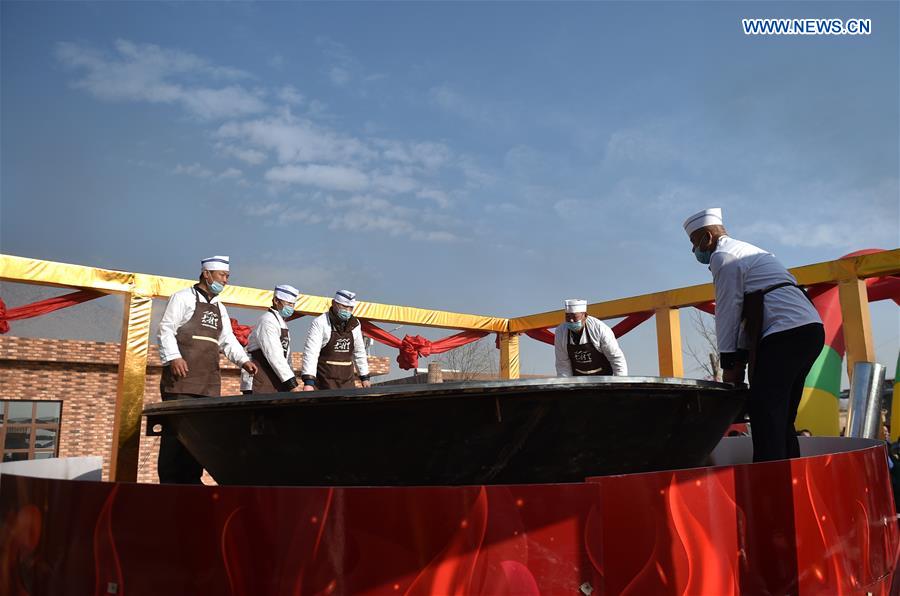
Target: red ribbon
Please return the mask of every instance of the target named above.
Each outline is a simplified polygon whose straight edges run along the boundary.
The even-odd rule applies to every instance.
[[[383,344],[400,350],[397,361],[401,369],[408,370],[418,368],[418,358],[443,353],[473,342],[485,337],[489,333],[478,331],[464,331],[439,340],[431,341],[419,335],[414,336],[406,335],[402,340],[366,320],[361,320],[362,330],[365,335]]]
[[[23,306],[7,309],[5,303],[0,298],[0,335],[9,332],[9,321],[26,319],[36,317],[85,302],[106,295],[100,292],[89,290],[82,290],[51,298]]]
[[[250,326],[240,324],[236,318],[230,318],[231,328],[236,338],[241,345],[245,347],[248,345],[250,333],[252,332],[252,327]]]
[[[634,313],[627,316],[621,321],[611,328],[615,337],[619,338],[635,328],[645,321],[652,317],[654,313],[651,310],[646,312]],[[553,345],[555,341],[555,333],[548,329],[533,329],[524,332],[527,336],[547,344]]]

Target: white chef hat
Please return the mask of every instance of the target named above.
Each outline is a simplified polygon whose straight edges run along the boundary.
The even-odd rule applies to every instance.
[[[201,268],[205,271],[230,271],[230,261],[228,256],[217,255],[207,258],[201,260]]]
[[[714,225],[723,225],[722,208],[709,208],[701,211],[692,215],[686,219],[683,225],[686,232],[689,236],[695,231],[703,227]]]
[[[566,299],[565,302],[565,313],[577,313],[586,312],[587,308],[587,301],[582,299]]]
[[[356,306],[357,302],[355,298],[356,297],[356,293],[346,290],[340,290],[335,293],[334,300],[338,304],[352,308]]]
[[[274,295],[276,299],[286,301],[294,305],[299,295],[299,291],[291,285],[277,285],[274,290]]]

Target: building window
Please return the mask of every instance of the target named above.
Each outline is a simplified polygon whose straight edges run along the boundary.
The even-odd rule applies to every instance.
[[[62,401],[17,401],[0,401],[0,445],[3,451],[3,462],[57,457],[58,452],[60,423]]]

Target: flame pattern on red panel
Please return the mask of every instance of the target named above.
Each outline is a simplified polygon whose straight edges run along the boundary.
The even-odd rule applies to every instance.
[[[487,525],[488,510],[486,489],[482,487],[474,505],[463,518],[459,520],[459,528],[448,545],[439,553],[432,560],[419,574],[404,594],[410,595],[421,594],[442,594],[447,596],[456,595],[462,596],[472,593],[470,582],[479,553],[483,543]]]
[[[125,588],[121,565],[116,547],[116,542],[113,530],[112,516],[113,506],[119,490],[119,484],[112,487],[100,512],[95,527],[93,537],[94,562],[95,566],[95,595],[100,596],[109,594],[109,581],[112,577],[116,586],[116,594],[125,595]]]
[[[0,586],[4,593],[14,596],[24,596],[32,592],[30,588],[33,584],[31,575],[35,573],[34,564],[35,552],[40,542],[42,531],[42,513],[36,505],[27,504],[13,511],[8,511],[3,516],[0,528]]]
[[[120,594],[193,593],[282,596],[344,594],[454,594],[529,595],[566,593],[599,595],[652,593],[737,595],[758,593],[766,588],[803,594],[888,594],[898,555],[898,535],[883,447],[782,462],[603,477],[579,484],[463,487],[340,488],[184,487],[82,482],[10,477],[0,485],[0,591],[14,595],[58,593],[101,594],[114,582]],[[772,538],[770,511],[789,513],[779,520],[778,543]],[[782,554],[796,560],[775,570]]]

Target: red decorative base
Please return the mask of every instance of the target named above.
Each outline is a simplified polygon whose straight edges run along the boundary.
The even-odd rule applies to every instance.
[[[233,594],[250,596],[308,594],[710,594],[888,594],[898,552],[898,534],[884,448],[872,441],[847,440],[848,451],[764,464],[749,464],[596,478],[580,484],[406,488],[185,487],[40,479],[5,475],[0,484],[0,591],[4,594]]]

